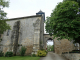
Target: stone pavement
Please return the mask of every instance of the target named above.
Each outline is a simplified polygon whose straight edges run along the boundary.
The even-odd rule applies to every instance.
[[[52,52],[48,52],[47,56],[45,57],[40,58],[40,60],[67,60],[67,59],[57,54]]]

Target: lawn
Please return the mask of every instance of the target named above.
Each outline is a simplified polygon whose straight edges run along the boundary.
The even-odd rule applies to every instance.
[[[34,57],[22,56],[24,57],[20,56],[15,56],[11,57],[0,57],[0,60],[39,60],[41,58],[39,57]]]

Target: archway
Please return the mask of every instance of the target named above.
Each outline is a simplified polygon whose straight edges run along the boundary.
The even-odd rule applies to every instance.
[[[47,51],[54,51],[54,42],[52,38],[48,38],[46,44],[47,42],[47,48],[46,46]]]
[[[53,42],[53,43],[49,44],[51,45],[52,44],[53,46],[54,43],[54,41],[53,36],[51,36],[48,34],[44,34],[44,42],[43,40],[44,46],[45,51],[47,48],[48,43],[47,45],[48,42]],[[53,51],[55,51],[55,46],[54,49]]]

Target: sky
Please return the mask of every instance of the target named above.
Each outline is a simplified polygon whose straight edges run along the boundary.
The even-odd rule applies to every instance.
[[[38,11],[43,10],[41,11],[45,12],[45,17],[50,16],[51,13],[53,9],[54,9],[58,2],[62,2],[64,0],[10,0],[9,3],[10,1],[9,6],[9,8],[5,8],[4,10],[7,14],[7,17],[10,18],[15,18],[19,17],[28,16],[35,15]]]
[[[37,15],[35,14],[41,10],[44,12],[45,12],[45,20],[47,16],[51,16],[49,15],[51,14],[53,9],[56,7],[57,3],[64,1],[62,0],[10,0],[9,3],[10,1],[9,6],[8,8],[4,8],[4,10],[7,14],[7,18],[10,18],[8,19],[13,18],[24,17],[26,16]],[[53,45],[53,43],[51,42],[46,43],[49,44]]]
[[[49,41],[48,40],[47,45],[54,45],[53,41]]]

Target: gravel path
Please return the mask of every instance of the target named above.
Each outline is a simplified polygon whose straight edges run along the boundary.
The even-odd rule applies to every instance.
[[[52,52],[48,52],[47,56],[45,57],[43,57],[39,60],[68,60],[63,57],[57,54]]]

